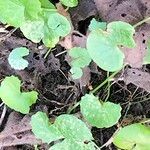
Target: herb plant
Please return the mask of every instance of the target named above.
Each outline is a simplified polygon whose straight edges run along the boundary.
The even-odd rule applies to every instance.
[[[1,82],[0,91],[0,97],[5,104],[11,108],[15,110],[24,114],[30,113],[29,112],[30,108],[30,106],[36,102],[38,94],[36,91],[26,92],[21,92],[20,90],[21,82],[18,78],[14,76],[9,76],[11,77],[5,77],[5,79]]]
[[[108,81],[112,77],[116,74],[116,71],[123,69],[125,55],[122,51],[122,47],[133,48],[136,46],[133,36],[135,30],[133,26],[127,23],[120,21],[115,21],[107,24],[104,22],[99,22],[94,19],[93,18],[89,27],[89,34],[87,37],[86,48],[75,47],[69,50],[69,54],[71,58],[71,71],[73,79],[79,79],[83,74],[82,69],[90,64],[92,60],[102,69],[108,72],[115,72],[100,85],[89,94],[82,96],[81,99],[76,106],[80,105],[80,109],[83,119],[79,119],[72,114],[64,114],[57,117],[54,122],[50,122],[46,114],[42,112],[38,112],[31,117],[31,122],[32,130],[36,137],[46,143],[56,142],[49,150],[95,150],[98,146],[93,142],[94,138],[89,127],[108,128],[118,123],[121,116],[121,111],[122,109],[120,105],[107,101],[104,102],[93,94]],[[58,12],[54,5],[48,0],[0,0],[0,21],[9,25],[20,29],[26,38],[38,44],[41,40],[47,47],[53,48],[58,43],[60,38],[69,34],[71,30],[71,26],[69,20]],[[38,93],[36,91],[26,92],[21,92],[21,81],[15,76],[5,77],[1,83],[0,90],[0,97],[5,104],[11,108],[24,114],[29,114],[30,106],[35,103],[38,97]],[[147,126],[140,123],[129,125],[122,128],[114,135],[113,142],[118,148],[130,150],[148,150],[150,146],[149,140],[150,138],[150,128]],[[23,57],[29,54],[29,50],[24,47],[20,47],[13,50],[8,57],[8,61],[12,68],[19,70],[21,70],[27,67],[28,63]],[[59,0],[62,4],[68,7],[74,7],[78,5],[78,0]],[[149,49],[150,45],[146,57],[144,59],[144,64],[148,64],[150,59]]]

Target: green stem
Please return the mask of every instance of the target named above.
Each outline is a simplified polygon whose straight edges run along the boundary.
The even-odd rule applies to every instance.
[[[108,81],[107,90],[107,95],[105,99],[105,103],[107,101],[110,95],[110,89],[111,85],[110,87],[110,81]],[[107,79],[109,76],[109,72],[107,72]]]
[[[45,60],[51,51],[51,48],[49,48],[44,57]]]
[[[68,109],[67,114],[70,114],[74,109],[80,105],[80,101],[76,103],[72,108]]]
[[[104,81],[98,86],[93,90],[89,93],[93,94],[95,93],[103,86],[112,78],[118,73],[120,72],[120,70],[115,72],[111,75]]]
[[[147,18],[146,18],[134,25],[132,26],[135,28],[141,25],[146,22],[150,21],[150,17],[149,17]]]

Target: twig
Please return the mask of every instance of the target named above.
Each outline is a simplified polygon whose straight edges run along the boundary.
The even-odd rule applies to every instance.
[[[0,126],[1,126],[5,116],[7,110],[5,104],[1,115],[0,122]]]
[[[146,18],[134,25],[132,26],[135,28],[143,24],[144,23],[148,22],[149,20],[150,22],[150,17],[149,17],[147,18]]]

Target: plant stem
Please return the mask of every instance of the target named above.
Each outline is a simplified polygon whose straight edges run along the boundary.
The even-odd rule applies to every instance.
[[[74,109],[80,105],[80,101],[76,103],[72,108],[68,109],[67,114],[70,114]]]
[[[141,25],[146,22],[150,21],[150,17],[149,17],[147,18],[146,18],[134,25],[132,26],[135,28]]]
[[[105,103],[107,101],[110,95],[110,89],[111,85],[110,87],[110,81],[108,81],[107,90],[107,95],[105,99]],[[109,73],[108,71],[107,73],[107,78],[108,78],[110,74]]]
[[[49,48],[44,57],[45,60],[51,51],[51,48]]]
[[[98,86],[93,90],[89,93],[93,94],[95,93],[103,86],[112,78],[118,73],[120,72],[120,70],[115,72],[111,75],[104,81]]]

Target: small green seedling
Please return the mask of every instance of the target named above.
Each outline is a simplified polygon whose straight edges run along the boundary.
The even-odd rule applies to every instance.
[[[9,76],[11,77],[7,77],[1,82],[0,91],[0,97],[5,104],[9,107],[15,110],[16,111],[20,112],[24,114],[25,114],[29,113],[30,107],[30,106],[36,102],[38,94],[36,91],[26,92],[21,92],[20,90],[21,82],[18,78],[14,76]]]
[[[11,53],[9,54],[8,61],[12,68],[17,70],[21,70],[25,69],[28,65],[28,61],[22,58],[23,57],[28,55],[29,54],[29,50],[27,48],[23,47],[18,47],[20,48],[13,49]]]
[[[150,146],[150,127],[144,125],[139,123],[137,123],[135,124],[129,125],[125,127],[122,128],[115,136],[113,142],[118,148],[125,150],[149,150]]]
[[[73,60],[71,63],[71,72],[73,75],[73,79],[75,79],[79,78],[83,75],[82,70],[85,66],[88,66],[92,59],[101,69],[102,69],[106,71],[113,72],[121,70],[123,67],[124,59],[125,57],[123,52],[121,51],[120,46],[128,47],[129,48],[133,48],[136,46],[135,42],[133,38],[133,33],[134,35],[135,31],[134,27],[127,23],[120,21],[111,22],[106,27],[106,23],[102,22],[98,22],[94,18],[89,26],[90,33],[88,36],[86,45],[86,49],[84,48],[77,47],[73,48],[69,51],[69,55],[71,56]]]
[[[25,37],[32,41],[36,43],[38,43],[42,40],[44,44],[48,47],[53,47],[59,42],[59,38],[62,37],[66,36],[71,30],[71,26],[69,21],[63,16],[57,12],[57,10],[54,5],[47,0],[33,0],[35,1],[27,0],[4,0],[6,1],[0,0],[0,12],[1,16],[0,19],[3,23],[7,23],[10,25],[18,28],[19,26]]]
[[[116,124],[120,118],[121,116],[121,106],[117,104],[115,104],[111,102],[104,102],[100,100],[92,94],[87,94],[84,96],[82,96],[80,104],[81,112],[84,117],[91,126],[94,126],[98,128],[107,128],[112,126]]]
[[[43,142],[50,143],[54,141],[60,141],[58,142],[49,149],[52,150],[62,150],[60,149],[67,150],[91,150],[95,150],[94,143],[92,142],[93,138],[91,132],[88,128],[85,123],[80,120],[76,117],[75,116],[66,114],[58,116],[53,124],[49,122],[49,120],[45,113],[41,112],[37,112],[36,114],[32,116],[31,121],[32,130],[36,137],[42,140]]]

